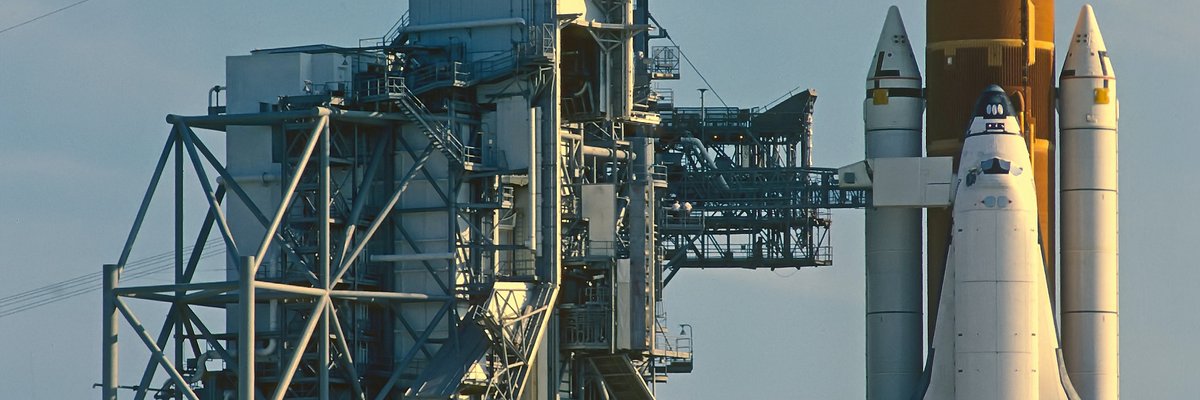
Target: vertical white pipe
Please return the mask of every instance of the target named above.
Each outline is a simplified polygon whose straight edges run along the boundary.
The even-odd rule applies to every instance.
[[[318,201],[319,211],[318,253],[321,285],[325,290],[332,290],[334,284],[331,280],[331,266],[330,223],[331,199],[330,154],[331,130],[327,120],[322,120],[324,126],[321,132],[320,144]],[[330,349],[330,306],[327,305],[314,314],[312,318],[320,318],[320,337],[318,343],[318,356],[320,360],[320,368],[318,372],[320,400],[330,400],[330,377],[329,372],[331,356]]]
[[[253,267],[255,263],[253,256],[243,256],[240,260],[239,270],[240,274],[239,280],[240,288],[239,292],[240,298],[239,308],[242,314],[238,337],[238,387],[239,399],[254,399],[255,371],[254,367],[255,359],[255,296],[254,281],[255,277]]]
[[[866,334],[866,364],[867,400],[909,399],[921,375],[923,342],[921,246],[922,233],[921,208],[882,208],[868,207],[865,214]],[[924,101],[921,95],[921,76],[897,7],[892,7],[885,22],[867,79],[867,97],[864,103],[865,151],[867,159],[886,157],[921,157],[922,140],[921,135]]]
[[[1082,398],[1092,400],[1117,399],[1119,395],[1118,320],[1118,198],[1117,133],[1118,107],[1115,77],[1091,7],[1083,6],[1064,65],[1060,84],[1061,156],[1061,229],[1062,273],[1061,303],[1064,359],[1072,382]]]

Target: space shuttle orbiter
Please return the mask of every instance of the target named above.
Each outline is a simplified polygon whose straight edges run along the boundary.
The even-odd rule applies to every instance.
[[[1035,189],[1029,152],[1012,104],[1001,87],[993,85],[985,90],[977,101],[964,143],[952,198],[953,228],[930,357],[931,363],[926,373],[929,380],[922,399],[1077,399],[1063,364],[1040,246]]]
[[[949,0],[932,1],[924,82],[897,7],[890,8],[868,72],[864,113],[866,160],[840,169],[840,186],[871,189],[871,204],[866,213],[866,384],[868,400],[1030,399],[1111,400],[1119,397],[1118,309],[1117,126],[1119,114],[1115,74],[1091,6],[1081,7],[1056,90],[1052,82],[1053,18],[1036,10],[1052,10],[1053,0],[1007,1],[975,6]],[[927,278],[928,310],[921,319],[920,281]],[[929,263],[923,272],[919,261],[920,237],[925,237]],[[1055,146],[1054,110],[1061,119],[1060,141]],[[952,17],[987,9],[968,23]],[[920,228],[920,208],[927,208],[928,231]],[[922,115],[926,124],[925,156],[921,155]],[[969,100],[983,89],[972,109]],[[1061,272],[1056,274],[1055,259],[1061,260]],[[1058,231],[1061,248],[1052,243]],[[927,332],[929,343],[919,340]]]

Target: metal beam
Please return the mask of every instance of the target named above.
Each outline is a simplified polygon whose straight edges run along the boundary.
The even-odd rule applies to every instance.
[[[330,260],[332,256],[330,249],[330,241],[331,237],[330,228],[330,188],[331,184],[330,169],[330,124],[325,124],[320,143],[318,178],[318,217],[320,221],[318,225],[318,262],[320,287],[326,290],[332,289],[331,282]],[[320,339],[317,344],[320,365],[318,373],[320,400],[329,400],[329,386],[330,348],[329,344],[331,306],[322,308],[319,326],[320,332]]]
[[[338,350],[341,354],[339,358],[341,362],[341,367],[347,371],[347,377],[350,382],[356,400],[365,400],[365,395],[360,380],[361,379],[356,368],[345,333],[341,325],[341,321],[336,312],[330,312],[329,316],[333,319],[331,325],[335,328],[336,342]],[[331,305],[330,309],[335,309]]]
[[[372,262],[394,262],[415,261],[438,260],[443,260],[454,259],[457,253],[451,252],[446,253],[427,253],[405,254],[377,255],[373,255],[368,258]]]
[[[228,125],[251,126],[265,126],[275,125],[287,120],[300,119],[318,117],[324,117],[329,115],[329,109],[319,107],[314,109],[266,113],[217,115],[207,116],[182,116],[171,114],[166,117],[166,122],[170,124],[185,123],[190,126],[208,130],[225,131]]]
[[[241,315],[238,337],[238,389],[239,399],[253,399],[255,390],[255,344],[256,326],[255,292],[254,287],[255,279],[254,268],[255,260],[253,256],[245,256],[240,258],[238,264],[240,289],[239,293],[240,299],[239,307]],[[303,348],[296,350],[302,352]]]
[[[283,400],[284,397],[298,368],[299,364],[319,322],[322,318],[322,312],[328,306],[329,298],[325,296],[321,296],[317,301],[310,318],[303,329],[300,337],[294,348],[294,352],[281,372],[279,381],[274,392],[270,398],[272,400]]]
[[[194,172],[197,176],[210,207],[210,211],[214,213],[217,222],[227,247],[226,251],[232,256],[236,258],[239,254],[236,243],[233,239],[233,235],[223,211],[221,203],[217,199],[211,183],[209,181],[203,164],[200,160],[193,143],[194,134],[186,124],[182,122],[176,126],[176,130],[182,138],[193,165]],[[182,170],[177,173],[182,175]],[[177,203],[182,199],[176,199]]]
[[[219,182],[218,193],[226,187],[234,192],[255,218],[261,223],[263,227],[269,227],[270,221],[244,190],[244,189],[220,162],[220,161],[189,128],[189,132],[193,134],[193,145],[204,157],[219,175],[221,179]],[[294,244],[289,242],[290,237],[287,237],[277,232],[276,237],[280,241],[283,246],[288,248],[291,252],[299,257],[294,248]]]
[[[266,254],[271,242],[277,231],[294,198],[294,194],[305,169],[329,120],[327,116],[322,116],[310,134],[310,137],[292,174],[290,181],[281,195],[284,200],[277,210],[275,215],[265,232],[258,251],[255,255],[255,264],[253,270],[256,272]]]
[[[434,330],[435,329],[427,329],[419,336],[415,335],[412,329],[405,320],[398,307],[392,307],[396,314],[399,320],[409,331],[410,336],[414,338],[414,344],[403,357],[402,359],[393,366],[393,371],[389,378],[381,389],[375,400],[384,400],[394,388],[399,379],[401,374],[416,355],[418,351],[423,352],[428,358],[433,356],[423,347]],[[451,307],[452,302],[446,302],[439,310],[429,325],[435,325],[441,322],[447,312]]]
[[[133,246],[140,231],[150,204],[152,200],[174,143],[176,139],[175,135],[169,135],[168,139],[160,155],[146,192],[140,205],[133,224],[128,235],[123,249],[117,265],[124,266],[128,261]]]
[[[290,294],[309,296],[324,296],[327,294],[327,290],[320,288],[315,288],[292,285],[280,283],[261,281],[257,281],[254,285],[255,288],[268,290]]]
[[[147,394],[147,390],[149,387],[156,371],[156,361],[153,357],[148,360],[141,379],[137,387],[137,391],[134,400],[143,400]],[[173,327],[173,322],[178,316],[178,310],[179,306],[172,305],[163,324],[156,342],[156,346],[150,347],[151,349],[164,347],[169,338]],[[122,301],[117,297],[115,300],[118,304]]]
[[[346,221],[347,227],[342,243],[342,251],[335,265],[343,265],[350,247],[346,245],[352,242],[364,209],[371,198],[370,194],[375,177],[382,162],[383,156],[387,151],[391,139],[394,134],[394,130],[389,130],[388,134],[382,134],[374,147],[375,151],[363,178],[363,186],[355,196],[354,204]]]
[[[188,320],[199,330],[201,335],[208,343],[222,358],[228,362],[233,362],[235,359],[225,348],[221,343],[199,317],[189,309],[183,309],[183,317]]]
[[[117,400],[118,370],[118,316],[115,302],[116,296],[114,290],[118,284],[121,266],[113,264],[107,264],[103,266],[102,321],[102,400]]]
[[[331,290],[330,296],[337,299],[350,300],[361,302],[389,301],[394,302],[435,302],[448,301],[454,298],[450,296],[415,293],[385,292],[342,290]]]
[[[218,291],[225,292],[237,288],[237,282],[207,282],[203,283],[186,283],[175,285],[170,284],[145,286],[114,288],[113,292],[118,296],[133,297],[137,297],[141,294],[153,294],[166,292],[179,291],[187,292],[194,291],[206,292],[211,291]]]
[[[364,236],[355,247],[355,249],[339,268],[337,273],[333,279],[334,282],[339,281],[354,262],[361,254],[366,245],[372,238],[387,217],[398,202],[401,196],[405,191],[418,171],[424,167],[434,150],[432,143],[425,148],[425,149],[419,158],[415,159],[413,165],[399,183],[393,194],[382,208],[380,213],[371,224]]]
[[[114,302],[116,307],[124,316],[126,320],[131,326],[147,347],[151,350],[152,358],[156,359],[174,382],[176,387],[190,400],[199,400],[199,398],[179,372],[167,357],[160,346],[156,344],[144,327],[123,301],[118,298],[114,298]],[[144,389],[144,386],[140,386],[139,389]]]

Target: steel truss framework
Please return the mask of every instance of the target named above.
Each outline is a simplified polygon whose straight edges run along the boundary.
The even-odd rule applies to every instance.
[[[104,399],[116,399],[116,337],[122,316],[151,353],[134,398],[142,400],[154,389],[160,398],[220,399],[220,390],[235,390],[238,399],[328,398],[443,398],[461,396],[515,400],[528,394],[536,361],[549,373],[537,379],[539,388],[577,399],[652,398],[647,386],[667,372],[690,372],[691,353],[655,345],[666,338],[654,312],[662,288],[661,251],[654,217],[667,174],[653,172],[653,130],[659,119],[649,106],[649,82],[636,77],[635,47],[645,49],[647,23],[629,0],[603,0],[603,21],[530,19],[528,43],[517,43],[512,51],[472,62],[447,57],[421,60],[425,66],[406,71],[393,63],[410,58],[407,15],[373,48],[333,49],[373,68],[357,69],[343,108],[327,100],[311,109],[314,95],[280,100],[281,112],[167,118],[172,127],[119,261],[105,268]],[[480,154],[484,139],[452,130],[484,131],[480,118],[478,87],[493,84],[518,91],[547,117],[538,122],[536,165],[514,170],[498,167],[493,154]],[[174,173],[175,280],[165,286],[120,287],[118,282],[162,177]],[[267,127],[280,142],[274,156],[281,165],[276,202],[258,204],[244,177],[236,176],[213,155],[192,129],[230,132],[231,127]],[[624,349],[615,344],[615,295],[591,296],[607,313],[593,322],[608,330],[598,348],[568,348],[560,323],[588,289],[617,286],[618,261],[629,261],[631,301],[648,315]],[[597,71],[585,78],[603,92],[603,109],[577,115],[562,110],[562,33],[568,29],[582,34],[598,54]],[[539,253],[533,260],[516,257],[531,248],[496,238],[514,208],[513,188],[537,173]],[[581,209],[585,186],[613,185],[617,212],[614,238],[591,237],[590,224]],[[195,234],[196,251],[185,253],[184,177],[192,169],[209,209]],[[229,257],[226,281],[197,282],[196,269],[210,236],[220,236]],[[171,304],[156,338],[128,305],[137,298]],[[431,249],[417,237],[424,233],[403,218],[433,215],[449,226],[441,248]],[[395,271],[418,272],[427,290],[402,291]],[[201,307],[224,311],[228,332],[193,312]],[[236,237],[239,226],[259,224],[263,232],[253,238]],[[206,372],[206,360],[219,360],[237,368]],[[446,107],[444,115],[432,116],[425,103]],[[231,207],[252,218],[230,222]],[[168,384],[151,390],[152,381],[165,373]],[[419,186],[421,201],[404,194]]]
[[[664,122],[658,133],[665,144],[659,147],[660,157],[668,160],[668,206],[674,209],[658,218],[668,274],[663,284],[668,282],[683,268],[797,268],[832,265],[829,229],[831,225],[830,208],[862,208],[868,200],[865,191],[840,189],[837,185],[836,169],[811,167],[812,112],[817,93],[809,90],[794,95],[768,110],[720,107],[677,108],[666,105],[660,108]]]
[[[436,182],[425,168],[446,133],[445,127],[422,116],[428,111],[416,108],[400,114],[319,108],[258,114],[187,117],[168,116],[172,127],[118,262],[104,267],[103,398],[116,399],[118,315],[124,319],[151,353],[133,398],[144,399],[160,371],[170,378],[156,397],[195,399],[220,387],[236,387],[239,399],[280,399],[287,397],[330,398],[331,394],[359,399],[396,397],[414,381],[409,374],[440,354],[467,345],[456,336],[478,329],[487,340],[479,375],[481,390],[490,398],[515,399],[521,395],[558,291],[546,278],[519,285],[496,285],[506,277],[483,274],[464,261],[480,248],[450,228],[452,247],[440,252],[423,252],[396,219],[405,211],[396,205],[412,182],[421,178]],[[280,204],[258,205],[192,129],[224,130],[232,125],[270,127],[288,139]],[[175,275],[174,284],[123,288],[118,283],[170,160],[174,159]],[[409,244],[412,251],[395,257],[421,262],[438,291],[418,293],[391,290],[383,271],[391,268],[388,259],[371,260],[366,249],[385,250],[395,240]],[[186,166],[190,163],[209,208],[194,237],[195,251],[185,253],[183,198]],[[198,282],[193,279],[212,232],[217,231],[238,274],[225,281]],[[363,351],[377,328],[361,322],[364,313],[384,313],[413,343],[400,351]],[[225,212],[234,203],[249,210],[265,231],[261,238],[235,238]],[[129,306],[135,298],[172,304],[155,338]],[[458,185],[471,180],[459,177],[438,191],[454,226],[479,220],[460,204]],[[199,306],[224,310],[235,333],[221,334],[195,312]],[[256,326],[256,308],[268,305],[282,307],[277,330],[235,329]],[[404,154],[410,161],[403,176],[392,178],[383,170],[393,154]],[[415,124],[430,141],[414,147],[400,134],[402,126]],[[401,312],[404,304],[431,304],[437,311],[421,320]],[[205,372],[205,360],[219,359],[238,368],[216,373]],[[506,299],[519,292],[543,307],[516,308]],[[267,272],[263,262],[274,253],[284,267]],[[433,326],[449,324],[449,337],[432,338]],[[258,358],[264,339],[275,353]],[[373,353],[398,355],[369,360]]]

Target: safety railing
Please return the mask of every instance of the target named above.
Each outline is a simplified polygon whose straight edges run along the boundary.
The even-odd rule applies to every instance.
[[[558,309],[562,320],[561,341],[563,349],[604,349],[610,347],[611,333],[611,318],[612,312],[608,307],[565,305]]]
[[[510,260],[500,261],[498,264],[500,275],[507,276],[533,276],[536,272],[536,264],[534,259],[518,259],[516,260]]]
[[[405,89],[405,78],[398,76],[386,76],[377,78],[363,80],[359,82],[359,86],[355,92],[356,98],[360,101],[376,101],[382,99],[398,98],[404,95]]]

